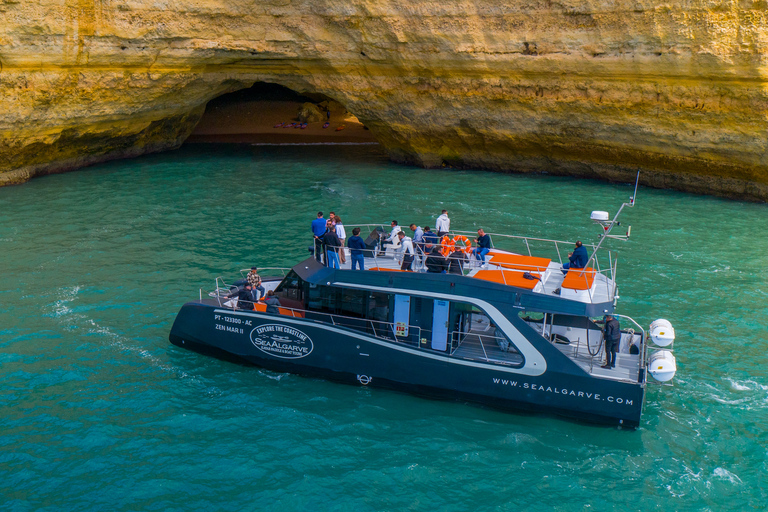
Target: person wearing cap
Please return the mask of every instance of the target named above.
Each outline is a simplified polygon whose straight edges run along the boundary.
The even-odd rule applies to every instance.
[[[252,292],[252,287],[250,283],[246,282],[243,288],[237,290],[227,296],[227,298],[232,299],[237,299],[236,307],[240,309],[252,310],[254,309]]]
[[[256,292],[261,293],[254,298],[258,299],[260,296],[264,296],[266,292],[264,287],[262,285],[262,281],[257,271],[258,271],[257,267],[252,267],[246,278],[248,282],[251,286],[255,295]]]
[[[603,320],[595,322],[598,324],[604,324],[604,337],[605,345],[606,363],[600,367],[606,369],[610,369],[615,368],[616,360],[616,354],[618,350],[621,338],[621,333],[619,321],[611,314],[606,314]]]

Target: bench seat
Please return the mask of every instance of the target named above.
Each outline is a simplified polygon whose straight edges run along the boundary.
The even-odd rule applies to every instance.
[[[541,275],[535,272],[530,272],[531,275],[535,276],[540,279],[527,279],[523,277],[524,272],[511,270],[479,270],[472,276],[475,278],[488,281],[529,290],[533,290],[540,281]]]
[[[567,273],[560,287],[572,290],[590,290],[593,286],[596,270],[588,267],[584,269],[570,269]]]
[[[492,250],[489,254],[490,258],[489,262],[494,265],[498,265],[504,268],[534,272],[545,273],[552,259],[507,253],[497,252]]]

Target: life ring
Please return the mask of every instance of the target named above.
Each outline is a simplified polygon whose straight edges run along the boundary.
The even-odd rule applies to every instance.
[[[440,242],[441,248],[441,252],[444,257],[448,257],[452,252],[455,244],[453,240],[446,235],[442,237]]]
[[[472,251],[472,245],[470,239],[463,235],[458,235],[453,238],[452,243],[454,245],[459,241],[460,241],[464,242],[465,246],[463,250],[465,253],[470,254]]]

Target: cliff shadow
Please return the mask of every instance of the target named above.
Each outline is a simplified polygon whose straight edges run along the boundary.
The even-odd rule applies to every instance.
[[[345,106],[322,94],[300,93],[275,83],[256,82],[252,87],[221,95],[209,101],[201,119],[185,143],[263,143],[270,144],[333,143],[377,143],[375,137]]]

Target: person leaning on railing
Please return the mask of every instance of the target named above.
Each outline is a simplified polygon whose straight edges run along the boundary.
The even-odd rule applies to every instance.
[[[322,238],[322,240],[326,250],[326,266],[337,269],[340,268],[338,253],[341,243],[334,227],[329,219],[326,224],[327,229]]]
[[[323,217],[323,211],[318,211],[316,219],[311,222],[311,230],[314,236],[314,247],[315,257],[317,261],[322,263],[322,238],[326,231],[326,221]]]
[[[401,231],[397,233],[400,243],[397,251],[403,253],[403,258],[401,266],[401,270],[406,271],[411,271],[411,266],[414,260],[415,252],[411,238],[406,236],[404,232]]]
[[[253,309],[253,304],[255,301],[253,294],[253,290],[250,283],[246,283],[243,288],[237,290],[226,296],[228,299],[232,299],[237,298],[236,307],[243,309]]]
[[[426,256],[425,264],[429,273],[446,273],[449,267],[448,262],[442,254],[438,245],[426,244],[426,250],[429,251],[427,258]]]

